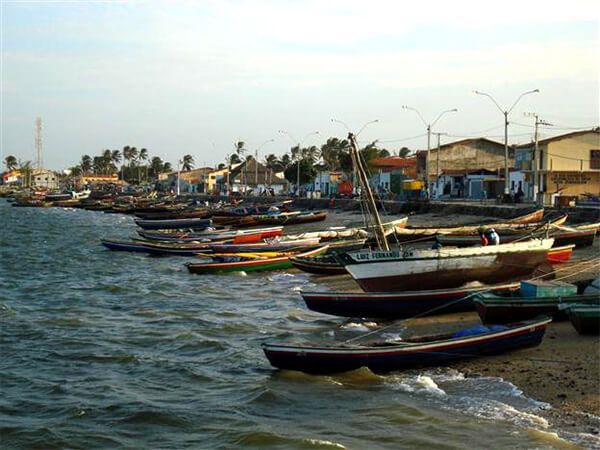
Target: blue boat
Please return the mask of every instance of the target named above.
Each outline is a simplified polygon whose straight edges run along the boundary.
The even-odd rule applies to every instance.
[[[271,365],[280,369],[300,371],[313,374],[324,374],[348,371],[366,367],[377,373],[383,373],[426,366],[439,365],[456,359],[469,358],[482,355],[497,354],[518,349],[539,345],[543,338],[547,325],[552,320],[548,318],[508,325],[477,326],[450,334],[420,337],[392,342],[386,341],[364,345],[345,343],[333,346],[303,345],[268,343],[262,345],[263,350]]]

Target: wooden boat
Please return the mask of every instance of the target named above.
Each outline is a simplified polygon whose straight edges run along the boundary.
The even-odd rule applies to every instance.
[[[344,275],[349,274],[337,255],[330,254],[321,256],[308,258],[291,257],[290,259],[294,267],[305,272],[317,275],[326,276]],[[556,264],[566,262],[570,260],[575,246],[576,245],[572,244],[560,247],[554,247],[549,250],[547,256],[548,263]]]
[[[209,246],[214,253],[228,253],[251,252],[255,252],[268,251],[266,252],[298,251],[319,246],[320,238],[312,238],[314,239],[290,240],[279,240],[267,242],[263,242],[242,244],[227,243],[221,244],[209,244]]]
[[[533,274],[537,268],[547,263],[547,254],[553,243],[553,239],[535,239],[529,241],[491,246],[479,247],[430,249],[428,250],[351,252],[339,256],[353,279],[367,292],[380,292],[420,290],[424,285],[434,289],[440,289],[458,287],[468,282],[477,281],[487,284],[494,284],[526,278]]]
[[[236,243],[251,242],[256,242],[255,237],[259,235],[259,240],[281,236],[284,227],[279,227],[274,227],[253,229],[241,230],[232,230],[227,227],[210,228],[202,231],[195,231],[183,232],[174,230],[170,231],[166,230],[162,231],[136,230],[141,237],[149,240],[164,241],[177,241],[181,242],[190,241],[205,241],[229,239],[234,239]]]
[[[196,218],[192,218],[188,219],[155,220],[135,219],[135,224],[144,229],[151,230],[176,229],[204,229],[212,225],[212,221],[210,219]]]
[[[575,304],[569,305],[566,309],[566,313],[569,319],[579,334],[600,334],[600,304],[596,303],[594,304]]]
[[[540,315],[545,315],[556,319],[566,318],[562,308],[568,305],[586,303],[600,305],[600,298],[597,294],[561,295],[542,297],[521,297],[518,289],[505,296],[500,296],[487,293],[481,295],[474,299],[474,303],[478,313],[483,323],[504,323],[535,318]]]
[[[305,272],[318,275],[327,275],[331,276],[336,275],[344,275],[348,273],[343,265],[339,262],[338,258],[334,253],[315,257],[303,257],[295,256],[290,258],[290,261],[294,267]]]
[[[489,228],[493,228],[500,233],[519,232],[526,233],[537,229],[548,224],[539,222],[535,223],[518,220],[517,222],[511,221],[496,223],[473,225],[469,225],[454,227],[429,227],[412,228],[408,226],[405,229],[396,229],[396,237],[401,241],[430,238],[432,239],[438,235],[471,236],[478,236],[478,230],[482,225]],[[565,214],[560,217],[549,222],[551,225],[563,225],[569,216]]]
[[[200,218],[210,218],[210,211],[206,208],[202,208],[200,209],[178,209],[160,212],[141,212],[135,213],[135,216],[141,219],[146,220],[168,220],[177,219]]]
[[[573,244],[579,247],[589,246],[593,244],[596,232],[594,229],[580,230],[576,228],[571,228],[554,225],[547,235],[555,240],[554,245],[558,247]],[[436,239],[440,244],[448,246],[461,246],[459,247],[478,245],[480,244],[480,238],[478,234],[466,235],[458,234],[436,235]],[[546,232],[541,229],[533,232],[533,234],[529,232],[509,231],[505,233],[499,231],[500,242],[505,243],[514,242],[535,237],[539,237]]]
[[[241,228],[245,227],[271,225],[293,225],[325,220],[328,212],[302,212],[296,211],[294,212],[286,212],[275,214],[252,215],[239,217],[223,216],[213,216],[212,220],[216,224],[227,225]]]
[[[322,241],[337,239],[372,237],[372,232],[370,227],[355,227],[351,228],[341,227],[333,227],[322,231],[312,231],[294,234],[287,234],[287,237],[297,239],[320,237]],[[385,234],[389,236],[394,233],[396,228],[403,228],[406,224],[408,220],[408,217],[404,217],[399,219],[382,224]]]
[[[581,231],[588,230],[595,230],[597,234],[600,233],[600,222],[596,222],[598,223],[583,224],[575,227],[577,229]]]
[[[377,373],[381,373],[442,364],[455,359],[502,353],[509,351],[537,345],[541,343],[547,325],[552,319],[545,319],[520,323],[507,326],[497,325],[488,327],[481,325],[454,333],[412,338],[396,342],[379,342],[362,345],[349,343],[332,346],[281,344],[283,343],[263,343],[262,348],[271,365],[279,369],[294,370],[315,374],[324,374],[348,371],[366,367]]]
[[[111,250],[119,251],[136,252],[158,255],[195,256],[202,253],[207,253],[212,251],[207,243],[194,244],[161,244],[145,241],[118,241],[106,239],[102,239],[101,242],[103,246]]]
[[[558,247],[554,247],[550,249],[547,255],[548,261],[553,264],[566,262],[570,260],[575,247],[576,246],[573,244]]]
[[[187,263],[186,266],[191,273],[205,274],[234,272],[239,271],[263,271],[285,269],[292,267],[289,258],[294,253],[288,253],[279,256],[271,257],[262,257],[258,255],[254,255],[249,257],[237,256],[236,260],[230,261],[231,255],[219,256],[212,255],[214,261],[202,263]],[[327,252],[329,246],[325,246],[311,250],[302,254],[304,256],[311,256],[321,254]]]
[[[519,283],[512,283],[492,286],[463,287],[451,289],[414,291],[410,292],[364,293],[336,292],[301,292],[302,297],[309,309],[315,311],[336,316],[369,318],[390,320],[411,318],[416,316],[473,310],[474,306],[472,300],[475,294],[482,292],[502,292],[518,290]]]

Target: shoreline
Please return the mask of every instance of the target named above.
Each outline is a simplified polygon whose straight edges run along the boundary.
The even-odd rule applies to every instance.
[[[560,321],[549,324],[541,345],[507,353],[448,363],[447,367],[455,369],[463,373],[465,377],[479,377],[484,376],[499,377],[513,384],[529,398],[549,404],[552,408],[540,410],[539,414],[550,421],[553,428],[568,432],[583,433],[600,436],[600,339],[596,336],[583,336],[578,334],[569,321]],[[465,312],[408,320],[404,321],[408,328],[416,333],[441,331],[481,323],[476,312]]]

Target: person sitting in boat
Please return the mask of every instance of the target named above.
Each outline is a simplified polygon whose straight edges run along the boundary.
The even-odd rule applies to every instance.
[[[494,228],[481,227],[478,231],[480,236],[481,242],[483,246],[492,245],[500,245],[500,239],[498,234]]]

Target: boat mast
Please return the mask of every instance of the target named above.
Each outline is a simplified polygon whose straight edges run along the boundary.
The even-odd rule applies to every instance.
[[[364,190],[368,208],[371,215],[375,221],[375,236],[378,247],[381,250],[389,251],[389,246],[386,238],[385,233],[377,208],[367,175],[362,162],[358,148],[355,135],[351,132],[347,135],[351,145],[351,150],[355,164],[362,190]]]

